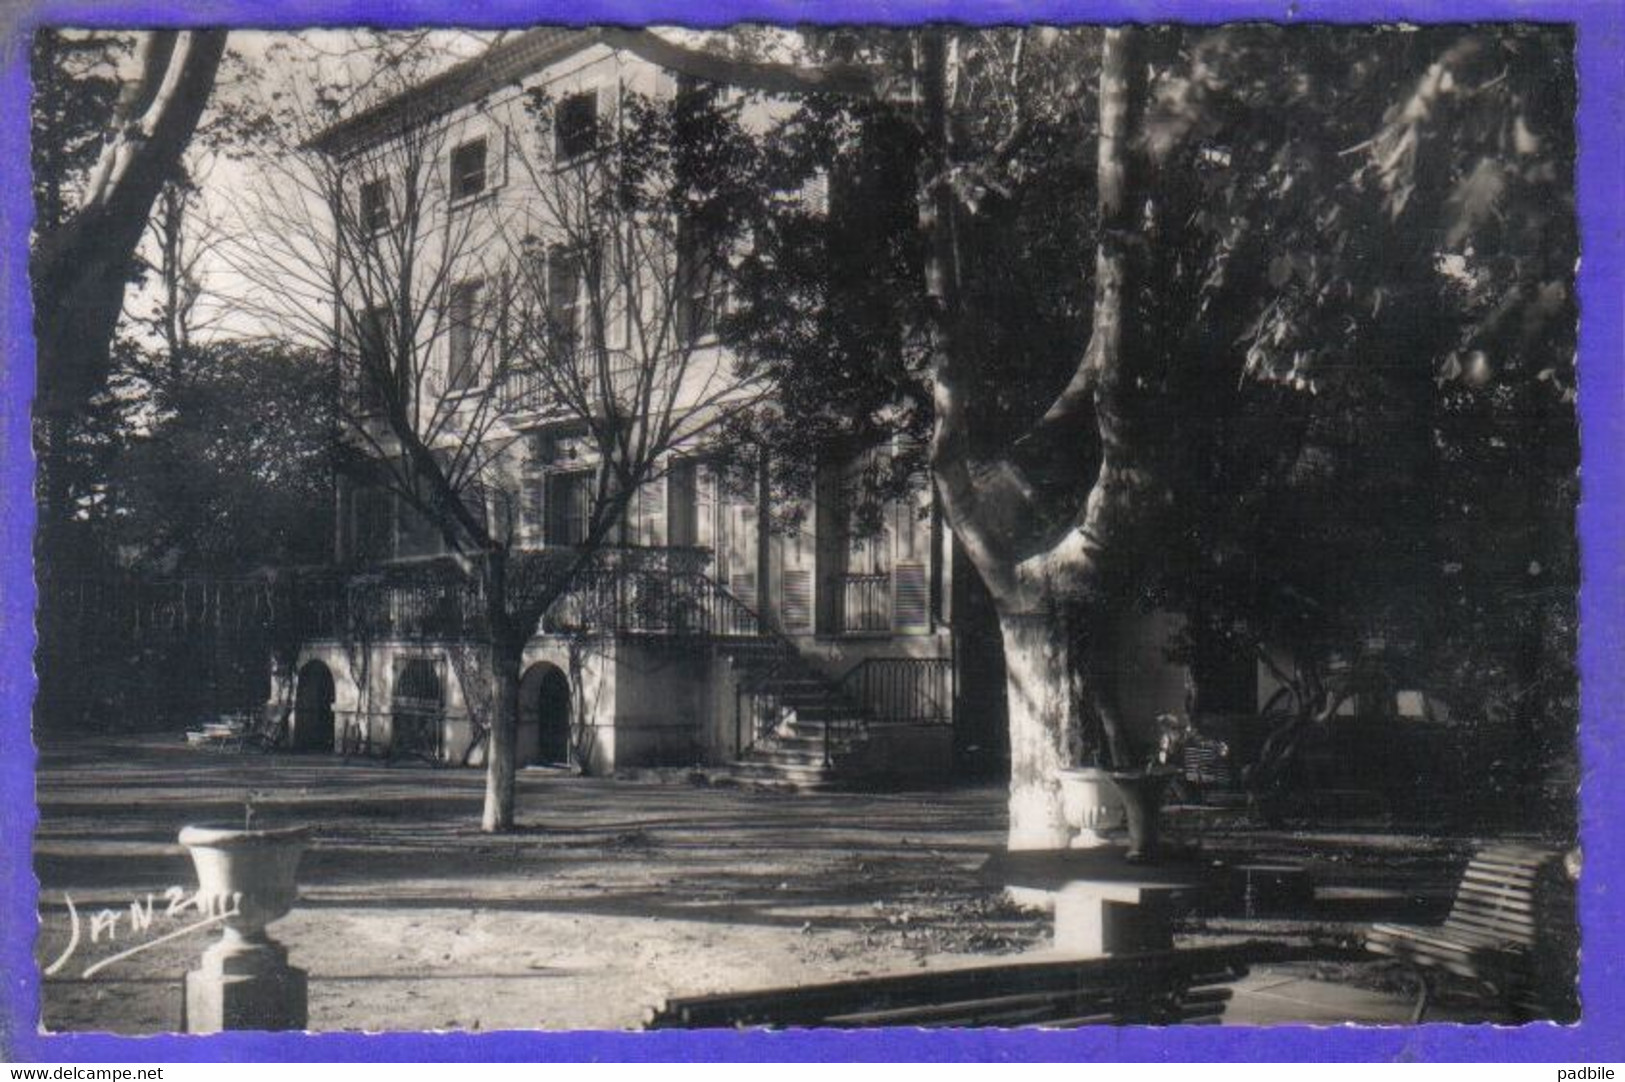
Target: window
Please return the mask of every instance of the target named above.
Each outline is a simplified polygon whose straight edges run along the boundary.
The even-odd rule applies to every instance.
[[[545,542],[554,545],[576,545],[585,541],[589,523],[593,473],[589,470],[576,470],[551,474],[547,479],[547,508],[545,528]]]
[[[477,280],[456,284],[451,291],[448,314],[449,334],[448,386],[449,391],[467,391],[480,385],[482,373],[477,341],[479,306],[483,284]]]
[[[668,511],[670,542],[673,546],[691,547],[699,545],[698,521],[699,517],[697,462],[691,459],[683,459],[672,463],[667,478]]]
[[[359,201],[360,222],[363,231],[369,234],[379,232],[387,228],[390,223],[389,190],[388,181],[381,179],[376,179],[363,183],[360,188]]]
[[[471,198],[483,192],[487,186],[487,141],[483,136],[460,144],[452,150],[450,164],[450,186],[451,196],[454,201]]]
[[[439,555],[444,549],[443,537],[437,523],[405,498],[397,495],[396,502],[396,555],[402,557]]]
[[[622,522],[621,537],[623,543],[636,546],[663,547],[667,542],[667,492],[664,478],[655,478],[636,489],[629,502]]]
[[[554,138],[555,157],[559,162],[568,161],[590,153],[597,148],[599,140],[597,94],[595,90],[565,96],[560,102],[555,113]]]
[[[715,272],[716,247],[708,242],[700,230],[686,221],[679,224],[676,287],[679,291],[675,313],[677,342],[681,348],[714,336],[722,306],[722,291]]]
[[[360,411],[364,413],[382,412],[386,404],[384,390],[394,375],[389,353],[387,332],[392,313],[386,306],[367,309],[360,317],[357,332],[358,358],[357,387]]]
[[[578,252],[564,247],[554,247],[549,254],[548,290],[549,328],[561,350],[572,350],[580,338],[581,320],[581,260]]]
[[[393,556],[392,533],[393,522],[392,495],[386,490],[372,485],[361,485],[354,489],[352,500],[352,530],[353,546],[351,554],[359,563],[371,563],[389,559]]]

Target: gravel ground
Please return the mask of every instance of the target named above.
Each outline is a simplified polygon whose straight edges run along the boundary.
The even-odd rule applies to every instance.
[[[138,737],[98,746],[42,748],[35,866],[43,887],[37,957],[44,968],[61,956],[71,936],[67,897],[81,916],[81,940],[72,957],[41,988],[46,1029],[147,1033],[178,1028],[181,973],[193,964],[213,933],[184,934],[84,978],[85,967],[195,920],[164,916],[166,887],[196,884],[187,855],[174,841],[185,823],[241,819],[245,794],[253,793],[258,823],[314,825],[316,838],[302,865],[300,903],[272,932],[310,974],[310,1026],[316,1030],[385,1030],[632,1027],[665,996],[895,971],[1026,949],[1049,934],[1045,919],[1009,908],[975,871],[1003,833],[1002,793],[989,786],[915,794],[797,794],[679,780],[625,781],[526,770],[519,781],[519,830],[499,837],[477,831],[483,779],[478,771],[349,763],[323,756],[197,751],[163,740]],[[128,917],[90,943],[90,916],[106,907],[121,913],[150,893],[156,900],[153,924],[132,938]]]
[[[43,969],[64,956],[71,937],[68,898],[81,918],[79,943],[41,987],[43,1026],[54,1031],[165,1032],[180,1027],[180,979],[215,934],[206,930],[160,940],[196,918],[165,915],[165,890],[196,884],[190,861],[175,836],[186,823],[240,820],[248,797],[258,823],[311,825],[315,836],[301,868],[300,903],[272,931],[309,975],[312,1030],[628,1029],[666,997],[948,966],[1047,946],[1050,920],[1012,907],[977,871],[1004,835],[1004,789],[989,784],[913,793],[791,793],[738,785],[714,774],[669,770],[603,780],[533,769],[520,773],[518,830],[496,837],[477,831],[484,779],[479,771],[343,761],[333,756],[194,751],[173,738],[148,736],[41,748],[35,863],[42,890],[36,956]],[[1179,942],[1189,944],[1268,938],[1309,945],[1347,946],[1371,920],[1440,920],[1472,838],[1438,838],[1382,826],[1262,831],[1232,813],[1173,813],[1169,833],[1212,862],[1291,861],[1307,866],[1321,896],[1309,912],[1247,914],[1222,896],[1179,922]],[[1388,966],[1344,962],[1300,965],[1300,976],[1380,990],[1399,988]],[[132,931],[128,907],[154,898],[152,925]],[[93,916],[105,909],[120,914],[112,932],[91,937]],[[85,968],[134,947],[146,948],[87,977]]]

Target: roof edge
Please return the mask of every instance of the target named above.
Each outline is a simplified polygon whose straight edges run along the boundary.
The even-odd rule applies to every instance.
[[[304,146],[338,158],[383,141],[407,127],[444,114],[483,97],[510,82],[549,63],[598,43],[605,36],[600,28],[576,28],[565,26],[542,26],[527,31],[512,40],[501,43],[375,105],[330,125],[305,142]]]

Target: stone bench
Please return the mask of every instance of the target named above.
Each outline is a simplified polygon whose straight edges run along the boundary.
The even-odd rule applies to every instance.
[[[1200,892],[1202,885],[1195,877],[1165,877],[1122,879],[1082,879],[1069,882],[1055,894],[1055,949],[1084,957],[1090,957],[1172,949],[1172,921],[1176,905]]]

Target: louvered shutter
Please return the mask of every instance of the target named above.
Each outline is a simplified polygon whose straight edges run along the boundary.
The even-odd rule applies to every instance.
[[[667,543],[668,530],[667,515],[667,479],[662,476],[645,483],[641,490],[642,520],[639,525],[640,543],[663,548]]]
[[[814,607],[814,562],[815,540],[812,534],[812,515],[805,515],[800,529],[778,538],[778,551],[780,558],[775,565],[779,575],[778,592],[781,626],[788,632],[804,632],[812,630]]]
[[[618,132],[618,111],[620,100],[620,86],[617,79],[596,88],[596,105],[601,144],[606,139],[613,143]]]
[[[521,537],[524,543],[535,548],[545,541],[545,521],[544,480],[541,474],[528,472],[520,478]]]
[[[893,570],[894,593],[893,612],[894,630],[901,633],[922,633],[929,630],[929,585],[926,565],[922,563],[898,563]]]
[[[757,512],[753,506],[741,502],[728,505],[727,567],[729,587],[736,597],[747,606],[755,609],[758,603],[758,576],[755,556],[756,546]]]
[[[717,479],[713,470],[707,466],[697,470],[695,489],[695,546],[713,550],[713,559],[719,558],[716,552]]]
[[[928,524],[922,520],[915,498],[905,497],[897,501],[893,517],[893,630],[902,633],[923,633],[930,629],[930,596],[928,558]]]
[[[813,607],[813,576],[811,570],[786,568],[783,572],[781,600],[781,617],[783,628],[791,632],[805,632],[811,630]]]
[[[692,460],[677,460],[671,464],[666,480],[667,488],[667,512],[669,541],[675,547],[692,547],[698,544],[696,465]]]

